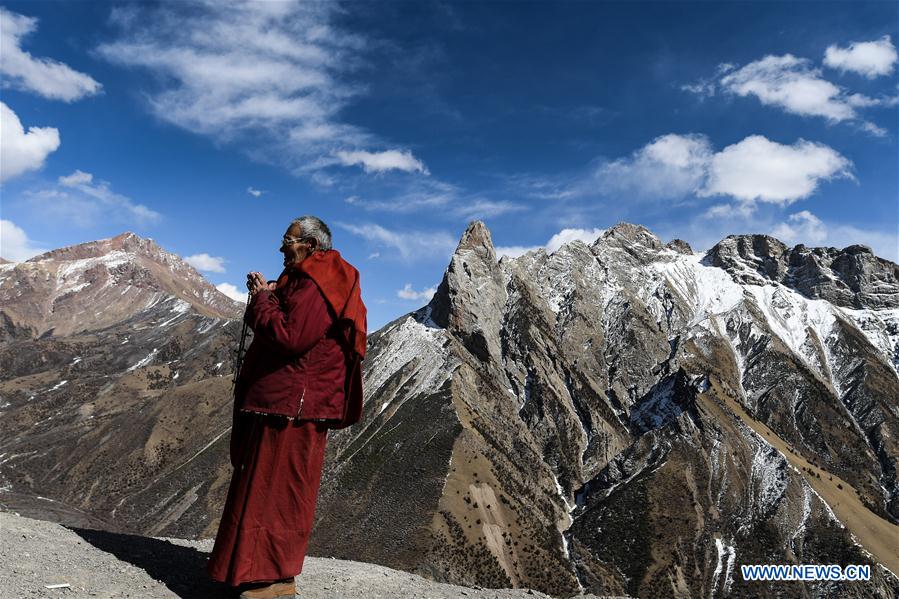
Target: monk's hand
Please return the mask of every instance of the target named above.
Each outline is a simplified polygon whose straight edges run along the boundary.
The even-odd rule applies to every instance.
[[[262,274],[258,272],[250,272],[247,276],[247,287],[250,293],[255,296],[259,291],[271,289]]]

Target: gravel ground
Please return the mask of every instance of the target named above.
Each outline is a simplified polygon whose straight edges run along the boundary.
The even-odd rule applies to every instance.
[[[213,542],[151,538],[68,527],[0,512],[0,598],[23,599],[52,597],[161,598],[178,597],[196,599],[209,599],[229,596],[226,589],[207,580],[204,574],[204,566]],[[543,593],[522,589],[479,589],[436,583],[415,575],[372,564],[324,558],[308,557],[298,583],[298,596],[307,599],[424,599],[549,597]],[[69,586],[55,589],[46,587],[61,584]],[[585,594],[585,599],[597,596]]]

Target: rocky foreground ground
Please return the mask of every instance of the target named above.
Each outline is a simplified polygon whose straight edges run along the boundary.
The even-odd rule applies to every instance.
[[[206,580],[203,569],[212,544],[211,540],[195,541],[144,537],[64,526],[0,512],[0,598],[19,599],[54,597],[158,598],[176,597],[202,599],[228,596],[224,589]],[[417,598],[423,599],[549,597],[542,593],[524,589],[491,589],[469,588],[437,583],[412,574],[372,564],[325,558],[308,557],[298,582],[298,597],[313,599],[337,598],[356,599]]]

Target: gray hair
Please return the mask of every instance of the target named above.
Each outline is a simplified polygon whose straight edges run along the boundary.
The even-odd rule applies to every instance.
[[[331,233],[329,227],[320,219],[314,216],[308,215],[296,218],[291,222],[291,226],[295,225],[299,225],[303,237],[315,238],[318,243],[318,249],[325,251],[332,249],[331,242]]]

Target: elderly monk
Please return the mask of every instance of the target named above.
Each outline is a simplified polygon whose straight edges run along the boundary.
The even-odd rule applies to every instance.
[[[231,585],[245,599],[295,597],[295,576],[301,572],[314,514],[328,429],[345,427],[360,419],[362,399],[361,361],[364,356],[366,339],[366,310],[360,296],[359,273],[332,248],[330,230],[319,218],[305,215],[291,222],[279,247],[284,256],[284,269],[276,283],[267,283],[259,272],[248,273],[248,288],[251,294],[244,320],[255,333],[240,371],[235,391],[235,407],[230,452],[234,472],[208,569],[211,578]]]

